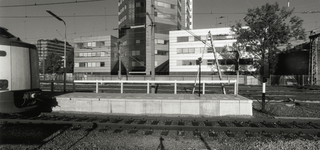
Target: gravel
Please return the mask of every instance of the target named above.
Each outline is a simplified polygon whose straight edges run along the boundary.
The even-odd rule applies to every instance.
[[[221,149],[309,149],[311,150],[320,149],[320,138],[315,135],[307,135],[313,138],[311,140],[305,139],[294,134],[285,135],[277,134],[271,134],[270,137],[265,136],[260,133],[252,133],[253,137],[248,137],[243,133],[234,133],[234,137],[229,137],[223,132],[217,132],[218,137],[210,137],[207,132],[202,132],[200,136],[194,136],[192,132],[185,132],[183,136],[177,135],[177,131],[170,131],[167,136],[161,135],[161,130],[155,130],[152,135],[147,135],[143,134],[148,130],[139,130],[134,134],[129,134],[127,130],[124,130],[120,133],[113,133],[114,129],[109,129],[104,132],[99,132],[100,127],[91,131],[86,131],[86,129],[90,127],[84,127],[78,130],[71,130],[71,127],[66,125],[60,126],[50,126],[46,125],[30,126],[32,125],[25,126],[13,125],[10,127],[2,124],[0,135],[1,133],[0,140],[1,142],[0,149],[110,149],[114,150],[133,149],[156,149],[179,150],[184,149],[188,150]],[[253,114],[255,118],[293,117],[307,117],[320,118],[319,103],[305,103],[301,102],[297,103],[269,103],[265,106],[268,113],[260,113],[261,105],[257,102],[253,102]],[[16,142],[9,142],[10,140]]]

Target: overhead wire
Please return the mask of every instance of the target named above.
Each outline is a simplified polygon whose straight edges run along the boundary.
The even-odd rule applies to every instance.
[[[103,1],[108,1],[106,0],[86,0],[82,1],[74,0],[76,1],[64,2],[60,2],[44,3],[38,3],[37,5],[36,1],[34,4],[26,4],[26,3],[23,5],[0,5],[0,9],[2,6],[2,8],[11,7],[22,7],[37,6],[53,5],[69,4],[82,3],[94,2]]]

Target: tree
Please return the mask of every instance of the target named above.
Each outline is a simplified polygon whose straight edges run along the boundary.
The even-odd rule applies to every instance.
[[[62,59],[63,60],[61,56],[53,52],[49,52],[45,59],[45,71],[46,73],[50,73],[54,74],[54,73],[58,74],[62,74],[63,72],[63,63]]]
[[[74,71],[74,51],[70,51],[69,53],[67,50],[67,55],[66,66],[67,70],[65,71],[68,73],[73,73]]]
[[[301,40],[306,38],[305,31],[302,27],[303,20],[296,16],[291,16],[294,10],[284,7],[280,8],[277,2],[274,4],[270,4],[268,3],[260,7],[249,9],[244,19],[245,23],[244,27],[239,21],[235,25],[230,28],[237,36],[237,44],[242,45],[244,50],[244,47],[249,47],[249,49],[245,49],[250,53],[254,54],[257,59],[254,60],[253,64],[257,72],[260,76],[259,78],[265,82],[267,78],[263,78],[264,71],[263,66],[270,66],[270,73],[274,73],[276,68],[277,60],[277,56],[276,54],[280,51],[277,47],[284,44],[289,45],[288,41],[293,38]],[[262,111],[265,111],[265,102],[263,98],[262,105]]]

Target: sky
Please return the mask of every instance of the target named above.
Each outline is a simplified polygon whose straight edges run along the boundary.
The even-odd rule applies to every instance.
[[[10,33],[18,37],[23,41],[35,44],[38,39],[52,39],[56,38],[60,40],[64,40],[65,27],[63,23],[46,12],[46,10],[50,10],[66,22],[67,36],[67,41],[73,44],[73,39],[82,37],[112,35],[118,38],[118,31],[113,29],[118,28],[118,0],[32,0],[0,0],[0,26],[8,29]],[[293,15],[301,17],[304,21],[303,26],[306,30],[306,34],[309,35],[309,31],[314,30],[320,31],[320,0],[193,0],[193,28],[196,29],[222,27],[233,25],[238,21],[242,21],[249,8],[253,8],[260,7],[267,3],[273,4],[277,1],[281,7],[286,7],[289,9],[294,9]],[[311,11],[314,13],[302,13]]]

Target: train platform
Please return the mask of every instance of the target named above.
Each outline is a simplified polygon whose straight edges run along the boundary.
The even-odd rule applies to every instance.
[[[54,97],[56,104],[52,109],[53,112],[65,112],[88,113],[113,114],[136,115],[155,115],[157,116],[162,115],[171,116],[169,115],[188,116],[214,116],[237,115],[247,115],[252,116],[252,100],[239,95],[227,94],[228,95],[220,94],[207,94],[203,95],[187,94],[144,94],[136,93],[138,94],[126,93],[121,94],[119,93],[77,93],[79,92],[71,93],[57,93],[43,92],[42,96]]]

